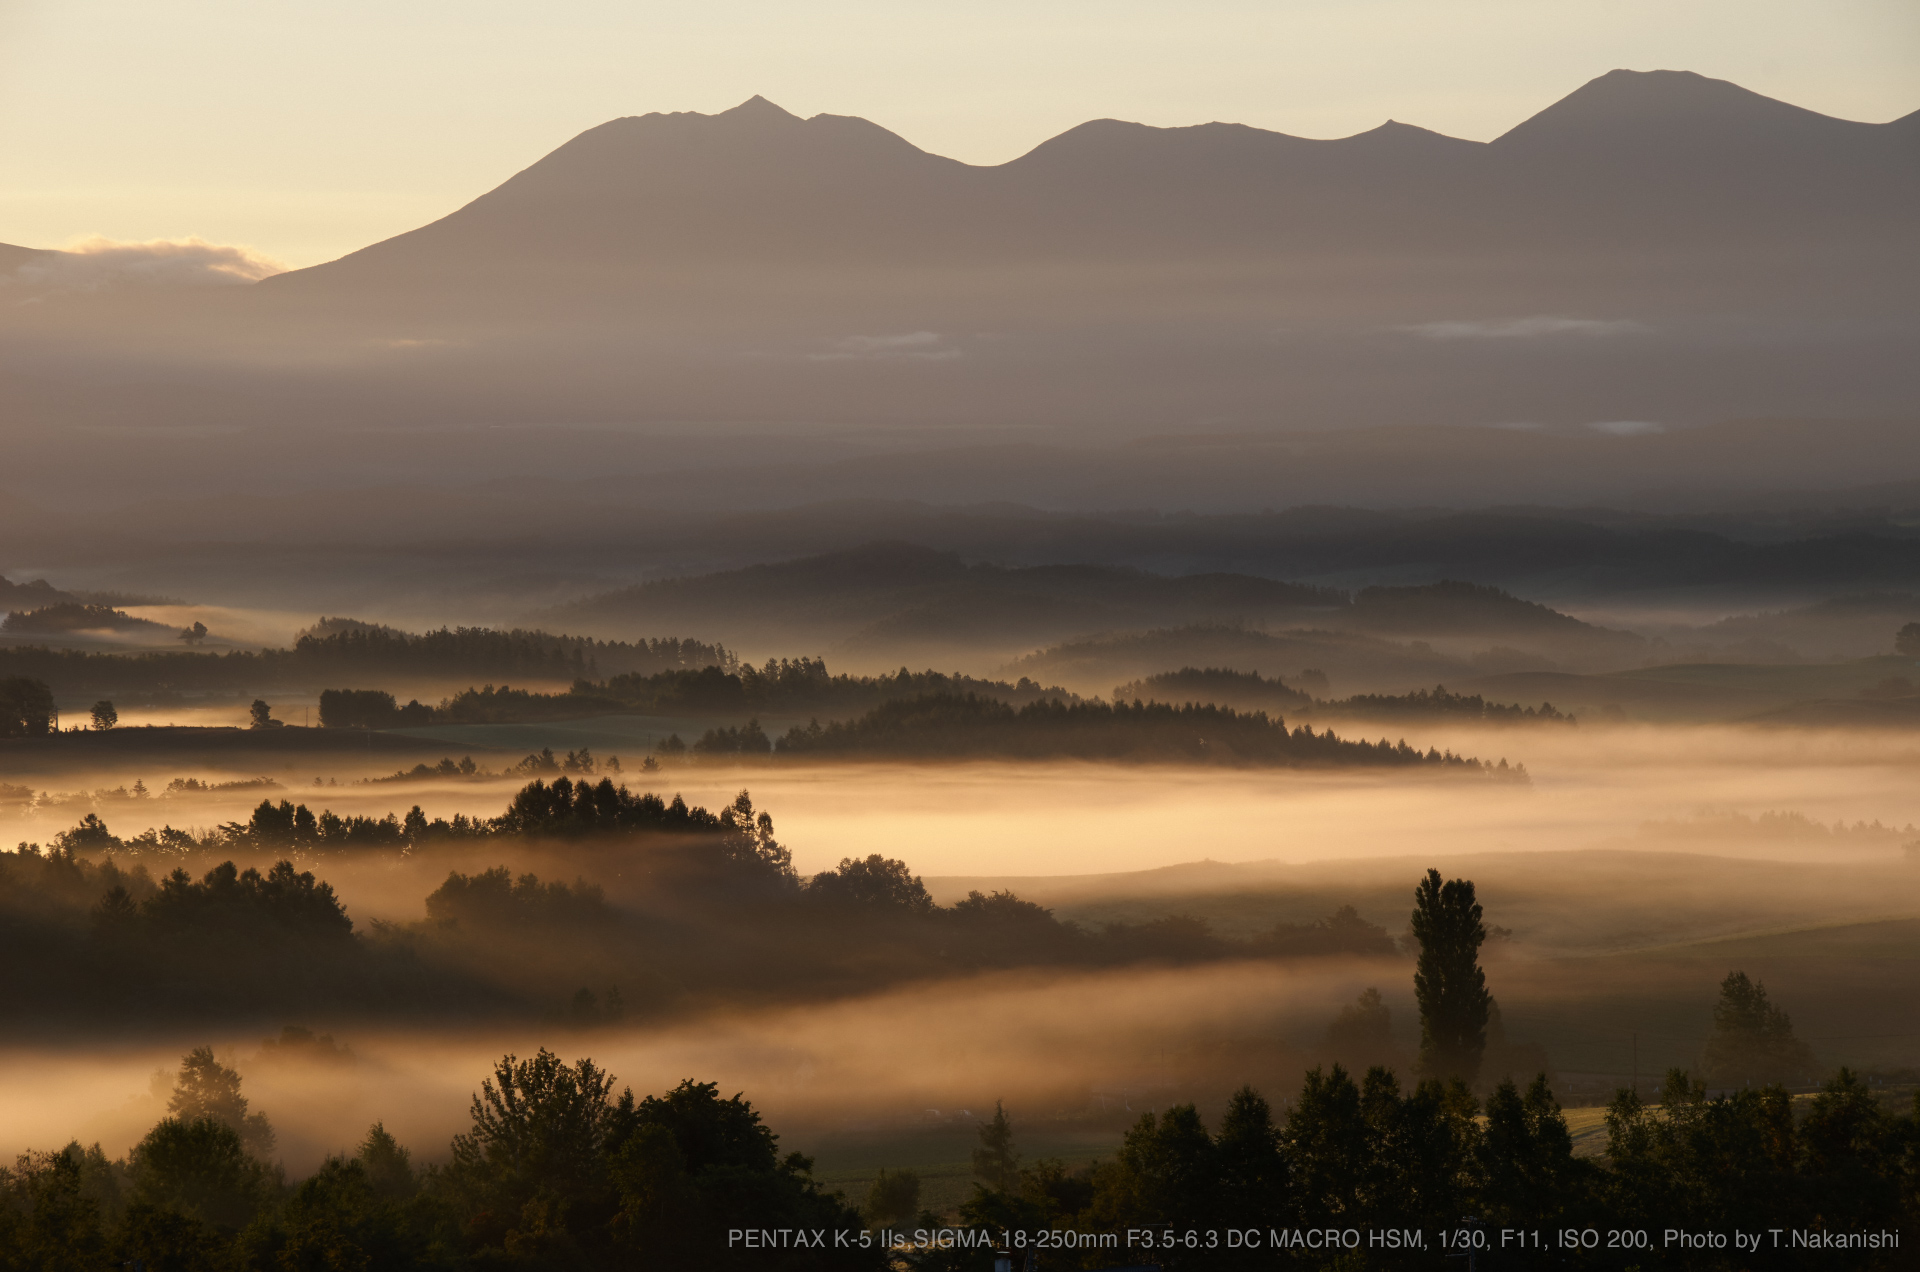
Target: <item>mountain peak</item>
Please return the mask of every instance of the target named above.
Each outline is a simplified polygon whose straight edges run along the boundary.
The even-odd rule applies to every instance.
[[[734,107],[716,114],[716,118],[729,117],[739,119],[753,119],[757,118],[799,121],[798,117],[760,95],[756,94],[740,104]]]
[[[1871,127],[1826,116],[1761,95],[1729,82],[1686,71],[1617,69],[1590,81],[1492,142],[1502,148],[1654,142],[1664,147],[1694,139],[1711,139],[1716,145],[1783,129],[1797,133],[1847,131]]]

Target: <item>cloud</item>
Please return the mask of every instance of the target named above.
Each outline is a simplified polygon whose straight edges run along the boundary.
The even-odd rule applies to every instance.
[[[91,291],[128,286],[164,288],[245,285],[289,269],[287,265],[242,246],[210,243],[198,238],[128,242],[94,236],[76,241],[59,251],[36,256],[9,274],[0,274],[0,285],[36,292]]]
[[[929,361],[951,360],[962,356],[962,351],[934,332],[920,331],[905,334],[876,336],[854,335],[835,341],[830,351],[807,355],[811,361],[898,359]]]
[[[1601,337],[1647,333],[1653,329],[1632,320],[1606,320],[1545,316],[1532,316],[1523,318],[1487,321],[1453,320],[1397,327],[1393,330],[1438,340],[1526,339],[1557,336]]]
[[[1615,436],[1635,436],[1664,433],[1666,428],[1660,423],[1652,421],[1634,420],[1593,421],[1586,426],[1593,430]]]

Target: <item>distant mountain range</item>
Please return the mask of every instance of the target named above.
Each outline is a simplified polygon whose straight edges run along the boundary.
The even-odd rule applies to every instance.
[[[284,301],[394,304],[443,317],[449,300],[565,312],[586,300],[658,318],[662,298],[724,316],[743,298],[787,312],[830,306],[861,314],[1008,320],[1007,299],[1084,317],[1092,297],[1127,297],[1146,312],[1164,312],[1166,292],[1211,294],[1216,313],[1247,306],[1246,288],[1322,291],[1336,278],[1391,288],[1400,270],[1473,260],[1501,274],[1543,254],[1560,262],[1559,277],[1506,285],[1565,301],[1570,279],[1595,268],[1674,276],[1751,296],[1779,285],[1829,287],[1832,260],[1867,258],[1915,241],[1920,191],[1920,112],[1883,126],[1832,119],[1691,73],[1613,71],[1489,143],[1466,142],[1395,122],[1344,140],[1309,140],[1229,123],[1160,129],[1108,119],[1082,124],[1006,164],[978,168],[930,154],[864,119],[826,115],[801,120],[760,97],[719,115],[659,114],[615,120],[588,131],[452,215],[329,264],[272,278],[260,290]],[[1760,267],[1772,282],[1723,275],[1735,261]],[[1624,299],[1605,279],[1584,278],[1578,290]],[[1302,258],[1320,262],[1321,277],[1299,274]]]
[[[793,115],[758,97],[720,115],[656,114],[601,124],[444,218],[329,263],[231,287],[116,286],[96,270],[81,289],[8,248],[1,258],[0,315],[0,424],[22,430],[14,465],[28,487],[67,471],[81,447],[100,483],[138,484],[173,463],[181,481],[231,490],[240,471],[290,480],[274,436],[291,431],[325,476],[294,472],[294,485],[443,480],[447,464],[503,478],[610,470],[595,452],[618,436],[548,444],[501,428],[677,429],[707,438],[676,453],[731,467],[747,459],[727,429],[762,427],[834,442],[872,431],[838,455],[871,464],[834,495],[891,494],[903,465],[919,480],[949,463],[907,455],[929,438],[1115,437],[1314,436],[1313,430],[1476,426],[1481,451],[1525,453],[1519,430],[1573,430],[1596,442],[1732,419],[1915,420],[1920,402],[1920,112],[1882,125],[1833,119],[1689,72],[1614,72],[1596,79],[1490,143],[1461,141],[1398,122],[1329,142],[1218,122],[1180,129],[1093,120],[1001,166],[971,166],[931,154],[862,118]],[[1852,484],[1920,477],[1855,435],[1826,461]],[[1710,481],[1720,465],[1688,454],[1681,467],[1634,474],[1639,487]],[[628,449],[611,470],[639,477],[659,468]],[[1416,502],[1453,501],[1452,476],[1437,475]],[[460,432],[461,442],[417,447],[418,430]],[[87,444],[76,427],[121,437],[110,449]],[[1384,438],[1383,465],[1407,450]]]

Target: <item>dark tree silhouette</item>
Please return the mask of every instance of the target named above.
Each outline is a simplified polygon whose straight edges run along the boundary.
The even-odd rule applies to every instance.
[[[1715,1031],[1707,1042],[1704,1057],[1707,1081],[1714,1086],[1754,1086],[1806,1080],[1815,1070],[1814,1058],[1806,1044],[1795,1037],[1790,1017],[1770,1001],[1764,983],[1750,979],[1744,971],[1733,971],[1721,982],[1721,997],[1714,1010]]]
[[[973,1173],[990,1188],[1005,1191],[1018,1185],[1019,1155],[1015,1149],[1012,1125],[1001,1102],[997,1101],[993,1120],[981,1125],[978,1132],[980,1143],[972,1152]]]
[[[168,1106],[169,1114],[185,1123],[209,1118],[236,1131],[249,1156],[265,1159],[274,1147],[275,1135],[265,1114],[249,1111],[249,1100],[240,1093],[241,1078],[236,1071],[217,1062],[210,1047],[202,1046],[191,1050],[184,1058]]]
[[[25,677],[0,677],[0,737],[38,737],[49,732],[56,716],[52,691],[44,681]]]
[[[906,1228],[918,1214],[920,1205],[921,1181],[917,1173],[910,1170],[889,1171],[882,1169],[871,1186],[863,1209],[864,1217],[876,1228]]]
[[[1492,1001],[1476,956],[1487,935],[1472,881],[1456,879],[1443,883],[1439,871],[1431,869],[1417,889],[1411,927],[1420,948],[1414,985],[1421,1015],[1420,1071],[1426,1076],[1445,1080],[1457,1078],[1470,1086],[1477,1078],[1486,1046],[1487,1026]]]
[[[106,731],[112,729],[118,722],[118,713],[112,702],[104,699],[95,703],[90,711],[93,728],[98,731]]]

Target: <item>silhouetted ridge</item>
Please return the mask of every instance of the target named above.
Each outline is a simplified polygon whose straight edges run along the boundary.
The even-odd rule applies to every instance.
[[[1664,148],[1679,144],[1778,144],[1784,140],[1829,141],[1857,135],[1880,126],[1838,119],[1770,98],[1727,81],[1708,78],[1692,72],[1615,70],[1594,80],[1489,143],[1501,151],[1655,145]]]
[[[759,96],[715,115],[687,112],[620,118],[586,131],[446,218],[325,265],[278,276],[267,294],[289,296],[317,286],[349,287],[369,300],[431,311],[438,297],[497,293],[559,313],[595,294],[626,307],[666,303],[746,313],[795,303],[776,270],[826,270],[796,291],[817,318],[819,303],[897,290],[896,268],[1006,268],[1021,262],[1171,262],[1226,255],[1253,267],[1289,253],[1342,250],[1380,259],[1489,250],[1712,246],[1758,234],[1807,238],[1827,223],[1900,234],[1890,210],[1915,193],[1914,127],[1839,121],[1689,72],[1613,72],[1591,82],[1487,146],[1393,121],[1348,138],[1318,141],[1228,122],[1166,129],[1106,118],[1076,126],[999,167],[975,167],[935,156],[864,118],[820,114],[804,120]],[[941,331],[938,283],[901,313],[847,320],[845,330]]]

